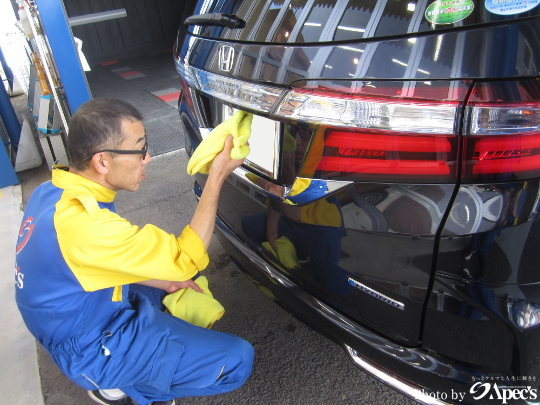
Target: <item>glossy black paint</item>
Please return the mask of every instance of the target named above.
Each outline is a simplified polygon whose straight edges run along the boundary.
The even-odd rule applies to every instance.
[[[496,402],[485,399],[475,401],[468,389],[474,384],[483,381],[499,381],[506,376],[501,373],[501,368],[495,369],[491,364],[479,366],[470,362],[474,357],[469,357],[466,362],[450,358],[425,348],[411,348],[397,344],[382,337],[365,326],[357,323],[317,298],[282,275],[273,266],[269,266],[266,260],[257,249],[241,239],[218,217],[216,232],[221,244],[237,265],[246,275],[266,296],[323,335],[342,345],[349,346],[371,365],[382,370],[391,370],[399,380],[417,387],[427,392],[460,392],[465,398],[459,402],[465,404],[490,404]],[[481,347],[483,351],[493,355],[499,354],[500,348],[507,349],[499,343],[500,333],[493,336],[484,336]],[[506,361],[511,361],[515,352],[503,353]],[[537,341],[533,339],[525,338],[530,349]],[[505,381],[505,386],[522,385],[518,382]],[[437,325],[444,331],[449,330],[449,324]],[[443,341],[448,344],[451,336],[442,336]],[[482,333],[491,333],[489,329],[483,328]],[[460,332],[467,335],[468,328]]]
[[[501,403],[473,399],[469,388],[478,381],[500,381],[499,385],[539,386],[540,378],[540,322],[539,219],[540,187],[538,179],[490,184],[460,184],[459,167],[448,184],[403,184],[395,181],[339,182],[323,197],[291,207],[268,194],[240,175],[232,175],[224,187],[218,210],[218,226],[216,232],[225,250],[263,293],[311,327],[340,344],[356,351],[364,360],[428,392],[467,392],[465,403]],[[287,20],[278,25],[266,24],[267,35],[263,35],[248,18],[246,31],[208,27],[198,31],[175,49],[179,71],[185,61],[191,67],[251,83],[261,83],[282,89],[307,85],[306,79],[321,85],[352,89],[366,86],[371,91],[387,97],[412,96],[459,101],[461,113],[456,120],[455,135],[458,143],[465,137],[466,104],[470,89],[479,81],[529,79],[538,77],[540,66],[540,32],[539,7],[519,16],[497,16],[487,13],[480,2],[470,18],[450,26],[427,26],[419,11],[407,15],[404,2],[388,1],[361,2],[365,15],[354,20],[365,25],[366,34],[359,37],[339,37],[339,32],[318,33],[291,29],[289,40],[281,32]],[[215,127],[221,120],[222,103],[189,88],[180,109],[188,153],[200,143],[201,131]],[[267,214],[272,211],[278,214],[282,233],[288,234],[301,266],[292,267],[277,259],[263,246]],[[234,68],[227,73],[218,67],[218,48],[226,43],[235,49]],[[262,16],[265,7],[276,8],[274,15],[287,16],[287,2],[256,2]],[[387,20],[386,24],[374,25],[371,15],[379,10]],[[290,187],[285,172],[273,182]],[[196,175],[198,183],[204,186],[206,176]],[[525,377],[531,380],[506,380],[502,377]],[[330,2],[320,1],[316,7],[329,7]],[[230,9],[211,12],[236,12],[230,2]],[[399,20],[401,25],[388,26],[388,22]],[[271,110],[266,116],[276,119]],[[418,7],[428,7],[425,0]]]
[[[288,270],[255,241],[246,236],[242,226],[242,219],[266,213],[266,196],[232,176],[224,187],[218,215],[226,226],[247,246],[278,274],[298,286],[292,293],[302,296],[306,295],[321,300],[348,318],[393,341],[440,357],[441,364],[459,365],[471,373],[520,376],[535,376],[538,371],[534,348],[540,338],[537,328],[519,329],[512,320],[507,308],[508,297],[517,297],[526,302],[540,302],[540,288],[536,268],[540,226],[536,220],[538,208],[538,181],[510,185],[462,186],[454,197],[452,185],[416,185],[355,183],[335,192],[332,196],[340,202],[347,234],[342,239],[339,266],[347,275],[384,294],[404,303],[408,311],[401,311],[356,289],[340,295],[325,285],[314,269],[307,264],[302,273]],[[240,266],[273,300],[280,288],[266,276],[258,277],[258,271],[249,260],[243,260],[239,252],[226,248]],[[363,355],[387,369],[392,361],[378,355],[369,356],[351,336],[344,337],[336,330],[330,338],[359,350]],[[462,215],[464,207],[474,190],[488,211],[477,210],[477,218]],[[295,316],[321,332],[317,313],[302,313],[282,302]],[[473,240],[496,232],[493,244],[486,247]],[[452,386],[440,381],[434,387],[427,382],[414,380],[424,387],[447,389]],[[472,223],[488,232],[466,235]],[[508,207],[513,207],[518,202],[513,223],[508,223]],[[436,269],[432,287],[430,283],[433,265]],[[205,176],[197,175],[198,182],[204,184]],[[519,287],[517,278],[529,282]],[[187,143],[197,144],[199,140],[190,138]],[[457,234],[456,229],[463,229],[465,234]],[[287,206],[280,215],[287,216]],[[436,237],[440,227],[442,236]],[[328,330],[323,327],[323,333],[328,335]]]

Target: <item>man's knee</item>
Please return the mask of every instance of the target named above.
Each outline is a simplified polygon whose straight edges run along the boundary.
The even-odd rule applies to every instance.
[[[235,344],[230,348],[230,352],[227,360],[216,383],[216,385],[222,388],[222,392],[233,390],[241,386],[249,377],[252,370],[254,355],[254,350],[251,344],[241,338],[237,338]]]

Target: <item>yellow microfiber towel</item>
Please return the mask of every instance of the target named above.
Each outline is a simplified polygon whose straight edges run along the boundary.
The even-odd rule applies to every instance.
[[[263,242],[262,246],[272,253],[286,268],[290,269],[297,268],[301,268],[299,261],[298,261],[295,248],[291,241],[285,236],[281,236],[275,240],[277,252],[273,249],[269,242]]]
[[[211,328],[214,323],[222,317],[225,311],[224,307],[214,298],[208,287],[208,281],[206,277],[200,276],[194,281],[203,291],[203,293],[197,292],[191,288],[187,288],[179,290],[174,293],[168,295],[163,299],[163,303],[171,313],[173,315],[194,325],[206,328]]]
[[[284,147],[284,152],[294,152],[297,148],[297,144],[295,138],[289,133],[287,125],[284,130],[284,139],[283,143]]]
[[[215,127],[210,133],[199,145],[194,152],[189,161],[187,167],[188,174],[192,175],[198,172],[208,175],[211,164],[216,155],[223,150],[227,136],[232,134],[233,138],[233,147],[231,154],[231,159],[243,159],[249,154],[250,150],[246,144],[251,134],[251,127],[253,114],[239,110],[232,117]]]

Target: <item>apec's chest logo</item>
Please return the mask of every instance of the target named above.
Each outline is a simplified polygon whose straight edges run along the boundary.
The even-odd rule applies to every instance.
[[[19,232],[17,244],[16,249],[16,254],[19,254],[27,244],[34,230],[33,217],[28,217],[22,224]],[[19,266],[16,263],[15,274],[15,284],[18,288],[22,289],[24,286],[24,275],[21,271]]]
[[[30,238],[34,228],[33,219],[33,217],[28,217],[22,224],[20,229],[18,241],[16,251],[17,254],[25,247],[27,243]]]

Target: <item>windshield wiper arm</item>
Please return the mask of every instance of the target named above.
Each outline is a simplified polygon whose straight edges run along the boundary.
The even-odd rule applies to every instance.
[[[184,22],[184,24],[189,25],[193,25],[210,26],[214,25],[219,26],[224,26],[232,29],[237,28],[244,28],[246,25],[245,21],[244,21],[235,15],[219,13],[212,13],[208,14],[204,14],[194,15],[187,18]]]

